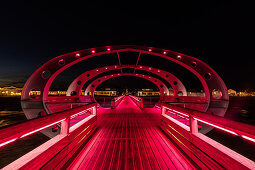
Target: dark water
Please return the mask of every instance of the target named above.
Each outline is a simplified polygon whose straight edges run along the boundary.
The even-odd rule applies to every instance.
[[[31,150],[36,147],[48,140],[50,140],[47,137],[39,133],[38,133],[8,145],[7,147],[0,148],[0,168],[5,166]],[[229,107],[226,113],[225,118],[249,124],[255,125],[255,97],[230,97]],[[227,134],[223,132],[216,129],[214,129],[208,133],[207,136],[230,148],[254,161],[255,161],[255,153],[254,155],[255,148],[255,144],[247,141],[235,136]],[[22,111],[19,97],[0,97],[0,128],[9,125],[21,122],[26,120],[26,118]],[[103,103],[110,103],[111,98],[105,100],[103,99],[98,99]],[[150,100],[145,99],[145,102],[151,104]],[[108,105],[105,107],[111,107]]]
[[[20,102],[20,97],[0,97],[0,127],[1,127],[12,124],[18,123],[27,120],[22,110]]]
[[[230,97],[230,100],[228,109],[225,115],[225,118],[249,124],[251,124],[255,125],[255,97],[250,96],[248,97]]]

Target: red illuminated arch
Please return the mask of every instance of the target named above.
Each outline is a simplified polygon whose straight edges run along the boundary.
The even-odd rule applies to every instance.
[[[142,53],[158,56],[164,58],[168,60],[176,63],[184,67],[190,71],[198,77],[204,88],[206,101],[210,102],[209,109],[215,114],[222,116],[224,115],[228,105],[229,98],[227,89],[225,84],[218,74],[209,66],[205,63],[200,60],[190,56],[168,50],[150,47],[132,46],[113,46],[111,47],[102,47],[90,49],[83,50],[76,52],[70,53],[56,57],[47,62],[34,72],[30,78],[29,78],[24,86],[21,97],[22,108],[23,108],[25,114],[31,114],[35,109],[37,113],[40,111],[44,111],[45,103],[48,99],[48,92],[52,82],[56,77],[58,75],[66,69],[75,64],[87,59],[100,55],[115,53],[126,52],[126,51]],[[39,89],[42,94],[35,99],[30,98],[29,94],[32,89]],[[221,91],[222,97],[217,99],[212,96],[212,92],[216,90]]]
[[[108,66],[99,68],[92,70],[87,71],[82,74],[75,79],[70,85],[67,91],[67,96],[71,96],[71,94],[74,90],[76,93],[76,94],[80,95],[82,89],[85,83],[94,77],[98,75],[106,72],[111,70],[127,68],[132,68],[140,70],[143,70],[148,72],[153,73],[159,76],[163,79],[164,79],[170,84],[174,91],[174,95],[177,96],[180,91],[183,93],[183,96],[187,96],[187,92],[185,87],[183,84],[177,77],[170,73],[156,68],[146,66],[138,65],[139,66],[131,65],[114,65],[112,66]]]
[[[139,77],[147,80],[150,81],[157,86],[160,91],[162,97],[164,95],[169,95],[169,91],[166,85],[160,80],[156,78],[149,76],[136,73],[120,73],[116,74],[113,74],[105,76],[98,78],[91,83],[90,83],[88,87],[86,88],[85,93],[86,94],[90,92],[94,98],[94,92],[98,85],[99,85],[105,81],[115,77],[130,76]],[[156,79],[156,83],[155,81]]]

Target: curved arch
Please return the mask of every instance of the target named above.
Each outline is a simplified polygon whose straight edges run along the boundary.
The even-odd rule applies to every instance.
[[[113,46],[111,47],[102,47],[90,49],[83,50],[76,52],[70,53],[56,57],[47,62],[32,74],[25,84],[21,95],[22,107],[25,113],[29,110],[34,107],[39,110],[45,110],[45,103],[48,98],[48,92],[52,82],[56,77],[56,76],[69,67],[81,61],[100,55],[112,53],[123,52],[128,51],[148,54],[158,56],[174,62],[184,67],[190,71],[198,77],[202,84],[204,88],[205,94],[206,99],[210,102],[209,109],[215,114],[222,116],[224,115],[228,105],[229,98],[227,89],[225,84],[218,74],[208,65],[202,61],[193,57],[179,53],[168,50],[161,49],[157,48],[136,46]],[[31,99],[29,94],[32,89],[39,89],[42,94],[35,99]],[[222,95],[220,99],[217,99],[212,96],[212,92],[215,90],[219,90]],[[35,107],[35,103],[38,105]]]
[[[71,94],[74,90],[76,93],[76,94],[80,95],[82,89],[85,83],[94,77],[98,75],[106,72],[111,70],[127,68],[132,68],[140,70],[142,70],[153,73],[159,76],[165,80],[170,84],[174,91],[174,96],[178,96],[178,92],[181,91],[183,94],[183,96],[187,96],[187,92],[185,87],[183,84],[177,77],[170,73],[163,70],[151,67],[139,65],[138,66],[132,65],[124,65],[118,66],[120,65],[115,65],[113,66],[108,66],[99,68],[92,70],[87,71],[78,76],[70,85],[68,88],[67,92],[67,96],[71,96]],[[176,85],[175,83],[176,81]]]
[[[85,92],[85,94],[88,94],[90,91],[92,95],[94,98],[94,92],[98,85],[99,85],[105,81],[115,77],[128,76],[130,76],[139,77],[150,81],[157,86],[160,91],[162,97],[164,95],[169,95],[169,91],[166,85],[160,80],[156,78],[149,76],[141,74],[135,73],[120,73],[116,74],[112,74],[107,76],[103,76],[99,78],[98,78],[91,83],[89,85],[86,89]]]

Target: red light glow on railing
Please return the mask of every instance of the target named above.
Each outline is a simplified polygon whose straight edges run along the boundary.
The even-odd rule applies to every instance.
[[[151,48],[147,50],[150,52],[153,50]]]
[[[32,131],[21,136],[20,138],[22,138],[37,132],[47,128],[61,122],[65,120],[66,119],[62,119],[58,121],[45,126],[38,129]]]
[[[132,98],[138,101],[139,102],[140,102],[139,98],[133,96],[129,96]]]
[[[17,140],[19,138],[16,138],[9,140],[0,144],[0,147],[4,146],[8,144]]]
[[[89,110],[93,108],[89,108],[89,109],[84,110],[75,114],[71,116],[71,119],[78,116],[83,114],[87,112]]]
[[[76,57],[80,57],[80,54],[78,53],[75,54]]]
[[[194,118],[194,119],[204,123],[208,125],[212,126],[219,129],[232,134],[235,135],[239,136],[238,135],[237,133],[232,131],[218,126],[208,122],[202,120],[197,118]]]
[[[210,123],[206,121],[200,119],[192,116],[194,119],[198,121],[206,124],[216,128],[224,131],[234,135],[239,136],[250,141],[255,142],[255,139],[247,136],[246,135],[242,135],[237,133],[233,131],[219,126],[212,123]],[[183,113],[173,109],[171,109],[167,107],[161,106],[164,108],[168,110],[172,113],[177,113],[182,115],[186,115],[184,116],[188,117],[190,116]]]
[[[107,47],[107,51],[110,51],[112,49],[108,48]]]
[[[95,50],[90,51],[93,53],[95,53]]]
[[[181,60],[182,58],[183,57],[179,55],[178,54],[177,59]]]
[[[182,112],[180,112],[176,110],[165,107],[163,108],[166,108],[168,110],[172,111],[172,112],[180,114],[187,117],[190,116]]]
[[[165,55],[168,53],[165,51],[162,53]]]

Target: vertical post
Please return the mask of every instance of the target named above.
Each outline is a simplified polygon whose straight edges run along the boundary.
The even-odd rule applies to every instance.
[[[140,98],[140,108],[143,108],[143,98]]]
[[[198,127],[197,120],[196,120],[190,115],[189,114],[190,128],[190,133],[198,133]]]
[[[115,99],[114,97],[111,101],[111,108],[114,109],[115,109]]]
[[[166,113],[166,108],[163,106],[161,106],[161,115],[167,114]]]
[[[60,131],[61,135],[68,135],[69,133],[70,121],[70,117],[68,117],[63,121],[61,123],[61,133]]]
[[[92,114],[95,115],[97,114],[97,106],[96,106],[92,108]]]

